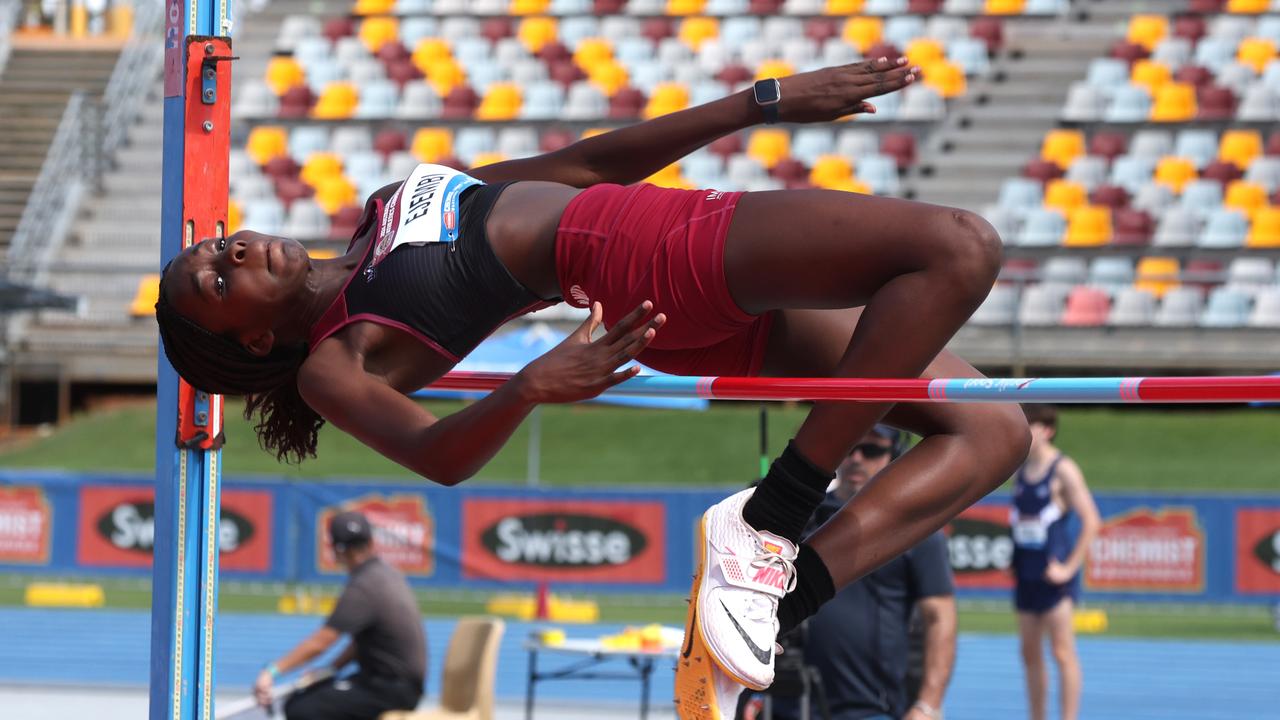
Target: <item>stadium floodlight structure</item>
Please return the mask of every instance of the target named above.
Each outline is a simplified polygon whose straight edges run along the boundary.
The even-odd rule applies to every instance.
[[[150,676],[150,720],[209,720],[213,719],[214,627],[217,606],[222,422],[222,397],[197,392],[180,380],[162,351],[158,355],[155,513]],[[227,228],[232,10],[231,0],[165,0],[163,176],[160,267],[164,267],[182,249],[204,238],[225,236]]]

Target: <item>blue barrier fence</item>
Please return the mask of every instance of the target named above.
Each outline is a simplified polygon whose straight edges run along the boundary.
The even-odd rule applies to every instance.
[[[373,521],[378,552],[402,569],[413,584],[424,586],[511,589],[546,581],[558,588],[596,592],[683,592],[693,568],[692,533],[700,513],[730,490],[647,490],[621,491],[482,487],[448,488],[425,484],[325,483],[229,478],[224,481],[220,537],[223,578],[295,582],[340,582],[342,577],[322,531],[329,515],[339,509],[362,509]],[[1105,527],[1092,548],[1083,584],[1090,598],[1104,600],[1215,602],[1273,602],[1280,597],[1280,496],[1103,494],[1097,497]],[[0,475],[0,572],[148,577],[153,539],[153,491],[150,478],[136,475],[87,475],[25,470],[1,470]],[[963,595],[1005,597],[1009,584],[1007,569],[1013,547],[1008,537],[1007,498],[996,495],[965,512],[946,528],[958,584]]]

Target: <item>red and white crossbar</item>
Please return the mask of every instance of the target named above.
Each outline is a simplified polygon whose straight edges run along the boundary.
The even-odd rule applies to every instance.
[[[605,392],[614,395],[684,397],[730,400],[905,402],[1034,402],[1092,404],[1121,403],[1221,403],[1280,402],[1280,376],[1131,377],[1065,378],[990,378],[894,379],[636,376]],[[472,391],[491,391],[510,379],[511,374],[452,371],[430,387],[437,389]]]

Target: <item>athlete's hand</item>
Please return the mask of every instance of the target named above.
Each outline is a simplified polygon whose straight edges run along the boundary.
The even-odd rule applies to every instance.
[[[259,674],[253,687],[253,693],[256,700],[261,707],[271,707],[272,701],[273,679],[271,673],[264,668]]]
[[[876,112],[875,106],[867,99],[897,91],[916,81],[920,75],[919,67],[909,66],[904,57],[894,61],[880,57],[848,65],[825,68],[780,79],[781,99],[778,107],[780,121],[803,123],[832,121],[851,114]]]
[[[1045,580],[1050,583],[1057,585],[1061,585],[1065,584],[1071,580],[1076,572],[1062,562],[1054,559],[1050,559],[1047,564],[1044,575]]]
[[[646,320],[653,307],[651,302],[645,301],[596,340],[591,337],[601,324],[602,306],[597,302],[592,304],[589,318],[560,344],[525,367],[513,380],[518,383],[522,397],[533,403],[567,403],[593,398],[609,388],[639,373],[639,366],[618,370],[621,366],[631,361],[650,343],[667,317],[660,313]]]

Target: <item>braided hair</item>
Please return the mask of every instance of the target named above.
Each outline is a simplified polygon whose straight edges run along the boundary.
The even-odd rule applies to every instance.
[[[275,454],[278,460],[299,463],[307,456],[315,457],[318,431],[325,421],[302,398],[297,387],[297,374],[308,353],[306,345],[276,346],[265,356],[255,355],[233,339],[212,333],[179,313],[166,299],[165,272],[162,276],[155,310],[165,354],[177,372],[192,386],[207,392],[228,395],[241,395],[246,398],[244,417],[251,422],[258,413],[255,429],[262,448]]]

